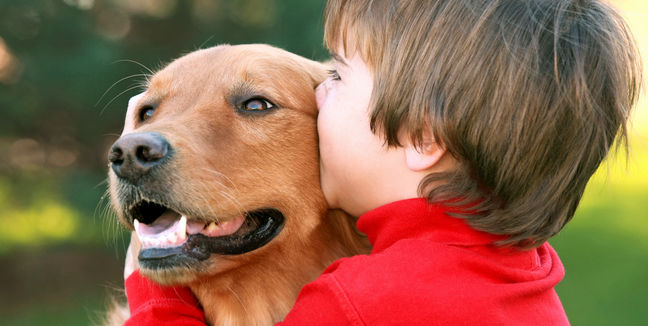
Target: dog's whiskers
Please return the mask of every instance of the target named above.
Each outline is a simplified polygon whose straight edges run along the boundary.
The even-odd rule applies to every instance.
[[[202,206],[207,208],[213,217],[217,219],[217,222],[220,222],[219,217],[214,210],[214,204],[222,210],[226,207],[222,204],[222,200],[227,200],[238,211],[239,215],[243,215],[245,211],[242,206],[242,205],[233,195],[228,192],[228,190],[232,190],[237,191],[236,186],[232,181],[232,180],[222,173],[211,169],[202,169],[205,171],[216,175],[220,178],[226,180],[233,187],[228,187],[217,179],[211,179],[209,183],[202,180],[197,181],[197,187],[190,190],[189,197],[199,197],[204,203]],[[208,198],[203,194],[209,194]]]
[[[205,206],[210,212],[210,216],[214,217],[216,219],[216,223],[220,223],[221,222],[219,217],[216,213],[213,208],[210,204],[207,198],[199,191],[197,193],[205,204],[200,206]]]
[[[221,204],[223,199],[229,201],[233,207],[237,210],[239,215],[243,215],[245,212],[241,203],[237,200],[230,194],[227,191],[228,188],[224,187],[219,181],[215,181],[220,187],[214,185],[206,182],[201,181],[199,185],[203,191],[199,191],[201,197],[205,202],[205,206],[211,211],[212,215],[216,218],[217,222],[220,222],[218,214],[217,216],[213,209],[213,204],[216,204],[222,211],[226,205]],[[211,194],[209,198],[205,197],[202,193],[206,193]]]
[[[226,199],[230,201],[233,206],[238,210],[239,215],[244,215],[245,211],[242,204],[231,193],[226,191],[225,189],[231,189],[235,193],[240,193],[236,184],[228,177],[224,174],[218,171],[211,169],[203,168],[204,171],[214,174],[221,178],[223,178],[232,186],[229,188],[221,182],[217,180],[213,180],[213,182],[217,183],[222,189],[214,188],[217,194]],[[203,183],[204,186],[207,186],[207,184]]]
[[[225,190],[229,188],[224,187],[220,182],[216,181],[222,187],[225,189],[216,189],[218,195],[219,195],[230,202],[238,212],[239,215],[244,215],[245,211],[242,204],[241,204],[239,200],[237,200],[235,196]]]
[[[216,34],[212,35],[199,46],[195,50],[203,49],[203,46],[208,43],[208,42],[213,39],[215,35]]]
[[[223,191],[220,191],[219,194],[227,199],[229,199],[232,204],[233,204],[238,211],[239,215],[244,215],[245,213],[241,203],[232,195]]]
[[[113,64],[115,63],[126,62],[133,63],[145,69],[152,75],[154,74],[153,70],[152,70],[143,64],[135,60],[129,59],[119,59],[121,60],[114,61]]]
[[[149,76],[149,74],[139,73],[141,74],[135,74],[122,78],[115,82],[105,91],[94,105],[96,107],[102,100],[107,94],[107,93],[117,85],[123,81],[136,77],[145,77],[145,78]]]
[[[115,253],[117,256],[117,235],[121,229],[118,224],[118,221],[111,207],[109,200],[110,193],[109,189],[106,189],[101,197],[95,208],[93,215],[96,219],[98,217],[104,225],[102,228],[102,236],[105,241],[113,241],[113,248],[115,248]]]
[[[238,192],[238,189],[236,183],[235,183],[226,175],[219,171],[203,167],[203,171],[215,174],[219,177],[223,178],[227,181],[228,181],[231,186]],[[218,182],[224,187],[225,187],[222,183]]]
[[[141,88],[142,88],[142,85],[137,85],[130,87],[123,91],[118,94],[105,105],[100,112],[100,115],[103,114],[103,113],[108,106],[118,98],[125,93],[134,89]]]
[[[109,181],[109,179],[107,178],[105,178],[93,187],[95,189],[103,185],[108,185]],[[107,193],[108,195],[108,188],[107,190],[104,194],[104,197]]]
[[[212,194],[216,193],[221,194],[222,190],[215,188],[207,183],[200,181],[200,187],[204,191],[199,191],[200,195],[203,200],[205,204],[204,204],[211,213],[211,216],[215,217],[217,223],[221,223],[220,218],[215,212],[211,203],[212,201],[218,205],[221,210],[223,210],[223,206],[218,199],[213,196],[209,198],[205,197],[202,193],[207,193]],[[224,197],[228,200],[230,198]]]
[[[208,210],[209,215],[217,218],[217,222],[219,222],[216,213],[211,206],[209,201],[204,195],[204,193],[210,191],[202,181],[198,181],[198,187],[193,188],[184,190],[183,193],[179,194],[181,198],[198,198],[202,204],[196,205],[183,205],[181,214],[186,214],[187,217],[203,217],[206,215],[204,207]],[[183,180],[178,176],[173,174],[168,177],[170,178],[169,183],[172,184],[182,184]]]

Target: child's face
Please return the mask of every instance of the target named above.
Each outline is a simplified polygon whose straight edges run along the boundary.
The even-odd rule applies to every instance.
[[[394,177],[399,175],[403,167],[403,150],[397,148],[388,149],[381,138],[370,130],[369,105],[373,87],[373,77],[370,69],[357,51],[349,57],[345,56],[343,49],[338,49],[337,54],[333,54],[335,69],[331,76],[316,89],[316,97],[319,110],[318,127],[321,162],[321,179],[323,192],[330,206],[334,208],[340,208],[353,215],[357,216],[377,207],[393,201],[416,196],[416,186],[407,189],[407,193],[403,194]],[[394,191],[401,191],[398,195]]]

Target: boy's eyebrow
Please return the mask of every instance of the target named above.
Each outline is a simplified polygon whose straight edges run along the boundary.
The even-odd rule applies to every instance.
[[[330,52],[330,56],[336,61],[346,66],[348,66],[348,64],[341,56],[334,52]]]

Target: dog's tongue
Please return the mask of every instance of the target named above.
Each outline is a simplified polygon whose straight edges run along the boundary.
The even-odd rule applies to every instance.
[[[168,210],[149,225],[141,223],[137,220],[134,221],[135,230],[144,249],[153,247],[162,248],[175,247],[185,242],[187,237],[187,218],[171,210]]]
[[[158,236],[163,235],[171,231],[178,230],[182,219],[178,213],[171,210],[167,210],[150,225],[139,223],[138,232],[139,235],[148,236]],[[186,217],[185,220],[183,223],[186,223]]]
[[[149,225],[141,223],[137,220],[134,221],[135,229],[143,249],[152,248],[165,248],[176,247],[185,243],[188,235],[200,233],[210,237],[229,235],[237,231],[246,219],[242,216],[226,222],[217,224],[213,222],[208,225],[204,222],[192,221],[188,221],[187,217],[171,210],[168,210]]]

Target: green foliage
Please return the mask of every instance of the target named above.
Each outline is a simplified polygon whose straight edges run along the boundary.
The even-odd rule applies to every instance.
[[[612,188],[600,193],[600,189],[590,191],[587,201],[597,202],[581,208],[572,221],[559,235],[550,241],[560,255],[566,270],[566,276],[557,289],[569,317],[573,325],[640,325],[648,319],[648,312],[645,308],[645,304],[648,300],[648,261],[648,229],[646,223],[648,208],[648,187],[641,192],[629,192]],[[593,196],[591,192],[596,192],[600,196]],[[631,206],[626,203],[636,203]]]
[[[104,165],[106,146],[115,139],[114,135],[120,131],[128,98],[142,89],[136,86],[144,80],[144,75],[121,81],[99,101],[103,93],[114,83],[124,77],[149,73],[182,54],[200,48],[226,43],[270,43],[307,57],[322,59],[326,52],[322,47],[322,31],[321,16],[325,1],[305,0],[174,1],[76,0],[26,0],[22,1],[0,0],[0,37],[14,60],[15,76],[4,78],[0,66],[0,138],[30,137],[49,146],[74,148],[79,154],[80,163],[97,169]]]
[[[78,173],[59,175],[42,171],[32,171],[28,173],[5,176],[0,175],[0,256],[17,249],[34,249],[46,246],[69,243],[78,245],[91,244],[102,244],[109,240],[115,240],[117,227],[115,219],[109,212],[106,200],[100,200],[105,187],[97,175]]]

